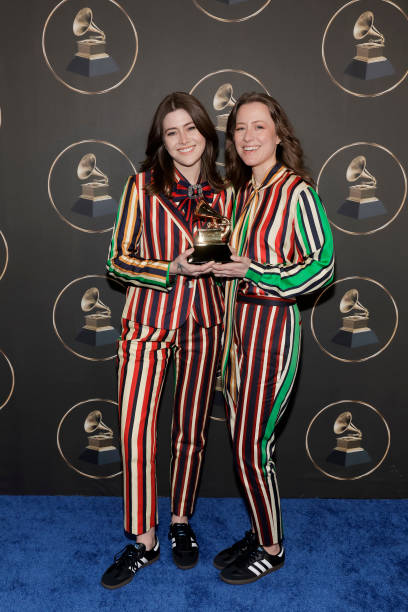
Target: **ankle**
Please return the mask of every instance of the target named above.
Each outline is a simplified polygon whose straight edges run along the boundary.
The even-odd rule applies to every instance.
[[[281,545],[279,544],[274,544],[270,546],[266,546],[262,545],[262,547],[267,553],[271,555],[278,555],[281,549]]]
[[[137,535],[136,538],[136,543],[140,543],[145,545],[147,551],[151,550],[154,546],[156,542],[155,529],[154,527],[148,531],[142,534]]]
[[[188,524],[188,517],[186,516],[181,516],[173,514],[172,513],[171,520],[171,524],[180,523],[184,524]]]

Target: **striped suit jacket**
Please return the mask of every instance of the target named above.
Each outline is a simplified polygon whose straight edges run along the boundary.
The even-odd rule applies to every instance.
[[[184,216],[166,195],[150,196],[145,190],[151,179],[151,172],[132,175],[126,183],[120,203],[109,252],[107,267],[108,274],[115,276],[129,283],[123,314],[123,318],[142,324],[167,330],[179,328],[184,323],[191,312],[198,324],[204,327],[210,327],[220,323],[223,315],[223,296],[220,288],[211,276],[196,278],[178,275],[174,284],[170,281],[169,272],[170,263],[181,253],[193,246],[193,236]],[[231,189],[214,195],[211,206],[223,215],[231,195]],[[176,180],[180,179],[176,172]]]

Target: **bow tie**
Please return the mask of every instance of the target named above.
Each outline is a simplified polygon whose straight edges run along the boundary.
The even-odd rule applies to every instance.
[[[213,198],[213,192],[211,186],[206,182],[193,185],[182,179],[174,183],[172,192],[171,196],[174,202],[181,202],[187,199],[195,200],[201,198],[205,199],[209,203],[211,203]]]

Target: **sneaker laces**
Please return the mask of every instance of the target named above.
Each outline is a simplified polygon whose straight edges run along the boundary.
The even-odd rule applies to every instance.
[[[231,550],[235,552],[237,551],[241,551],[244,553],[250,548],[252,548],[257,542],[256,534],[249,530],[245,532],[245,537],[240,540],[231,546]]]
[[[191,548],[192,539],[195,540],[194,535],[191,528],[189,524],[179,523],[177,524],[172,524],[171,527],[169,537],[174,537],[175,539],[176,547],[181,551],[189,551]]]
[[[138,568],[138,561],[143,555],[143,550],[140,544],[132,545],[130,544],[125,546],[122,550],[117,553],[114,558],[114,563],[120,568],[124,567],[129,568],[133,571],[136,571]]]

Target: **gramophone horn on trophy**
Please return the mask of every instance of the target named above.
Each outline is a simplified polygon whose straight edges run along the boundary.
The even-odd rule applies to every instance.
[[[75,17],[73,24],[73,31],[75,36],[79,37],[89,33],[89,40],[96,40],[105,41],[106,39],[105,33],[97,26],[93,20],[93,11],[89,8],[84,8],[79,10]]]
[[[217,115],[217,122],[216,129],[219,131],[225,132],[228,119],[230,113],[232,108],[235,104],[236,100],[233,96],[233,88],[230,83],[226,83],[218,87],[213,99],[213,106],[214,110],[219,111],[224,111],[229,108],[228,112]]]
[[[356,54],[352,61],[345,70],[346,73],[354,77],[365,80],[375,79],[390,75],[394,73],[393,67],[389,60],[384,56],[384,49],[385,37],[374,25],[374,15],[372,11],[364,11],[358,18],[355,23],[353,30],[354,39],[359,41],[365,39],[367,41],[356,44]]]
[[[371,458],[367,452],[361,447],[362,439],[362,432],[352,422],[352,414],[349,410],[339,414],[334,423],[333,430],[336,435],[336,446],[327,458],[326,461],[345,467],[349,467],[370,462]]]
[[[350,289],[345,293],[340,302],[339,308],[341,313],[345,314],[350,312],[355,311],[359,312],[358,317],[369,319],[369,313],[368,309],[363,306],[358,300],[359,294],[356,289]]]
[[[77,175],[80,180],[86,180],[91,179],[92,183],[96,183],[101,184],[108,185],[109,181],[107,175],[99,169],[96,165],[96,156],[92,153],[88,153],[83,156],[80,161],[77,168]]]
[[[103,465],[114,463],[120,461],[120,455],[118,450],[113,444],[113,430],[102,421],[102,414],[100,410],[94,410],[87,415],[84,424],[84,429],[88,436],[88,445],[80,456],[82,460],[92,464]]]
[[[356,21],[353,30],[353,35],[356,40],[361,40],[367,36],[371,36],[374,38],[368,42],[372,43],[370,44],[380,45],[384,44],[385,38],[380,31],[375,28],[374,23],[374,15],[372,11],[364,11],[359,17]]]
[[[111,316],[111,309],[102,302],[99,297],[99,291],[96,287],[92,287],[85,291],[81,300],[81,309],[85,312],[89,312],[97,308],[97,312],[90,316],[98,317],[101,316]]]
[[[84,429],[86,433],[90,434],[103,435],[104,437],[113,438],[113,430],[105,424],[102,420],[102,414],[100,410],[95,410],[90,412],[85,420],[84,425]]]
[[[362,433],[352,422],[352,412],[347,411],[340,414],[337,418],[333,426],[333,430],[336,435],[341,435],[346,434],[352,437],[357,438],[362,438]]]
[[[198,201],[193,217],[198,226],[193,235],[194,252],[189,257],[188,262],[195,264],[199,264],[211,261],[222,263],[230,261],[231,252],[226,241],[227,241],[230,231],[230,222],[228,218],[221,215],[209,205],[206,201],[202,199]]]
[[[359,219],[365,219],[385,214],[386,210],[383,204],[376,195],[377,183],[377,179],[367,168],[367,161],[365,155],[360,155],[352,159],[347,168],[346,173],[346,178],[349,183],[359,181],[357,184],[349,186],[349,193],[348,197],[338,210],[339,214]]]
[[[114,343],[118,337],[118,332],[111,324],[111,309],[100,300],[99,291],[96,287],[91,287],[84,292],[81,301],[81,308],[83,312],[91,314],[85,314],[85,324],[82,328],[76,339],[80,342],[96,346],[100,346]]]
[[[342,318],[342,326],[333,338],[332,341],[338,344],[351,348],[361,347],[366,345],[378,343],[378,339],[374,331],[368,327],[369,315],[368,309],[360,303],[358,290],[354,288],[347,291],[343,296],[339,305],[339,309],[341,313],[347,315]]]
[[[367,169],[366,164],[367,164],[365,156],[361,155],[354,158],[347,167],[346,176],[348,182],[354,182],[360,179],[366,182],[360,184],[363,184],[373,186],[377,185],[377,180]]]

